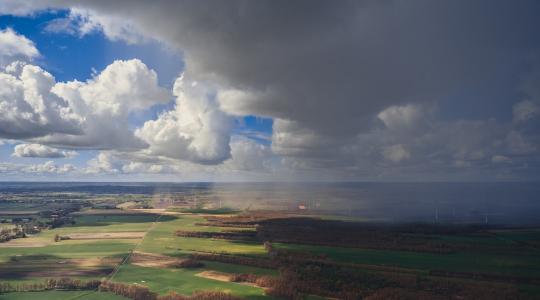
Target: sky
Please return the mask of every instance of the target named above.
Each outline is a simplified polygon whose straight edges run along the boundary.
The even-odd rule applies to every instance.
[[[0,181],[308,181],[536,181],[540,179],[540,26],[538,1],[302,1],[240,1],[136,1],[120,0],[68,1],[54,0],[20,1],[0,0]]]

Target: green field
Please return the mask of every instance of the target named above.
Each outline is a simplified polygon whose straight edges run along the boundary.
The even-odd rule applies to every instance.
[[[135,239],[85,240],[64,240],[60,242],[54,242],[55,235],[64,235],[76,233],[99,233],[122,232],[146,232],[158,216],[149,214],[147,215],[127,215],[123,216],[111,215],[81,215],[74,218],[75,224],[49,230],[45,230],[40,233],[27,238],[16,240],[17,243],[27,244],[28,247],[0,248],[0,261],[5,261],[14,256],[18,255],[22,256],[33,255],[50,255],[62,258],[101,257],[124,255],[139,241]]]
[[[224,252],[245,255],[264,255],[265,251],[260,243],[238,243],[232,241],[175,237],[174,232],[180,229],[184,230],[219,231],[223,228],[208,226],[199,226],[194,223],[205,222],[205,218],[195,215],[161,216],[150,214],[116,215],[102,214],[81,214],[74,217],[75,224],[44,231],[22,241],[29,244],[44,244],[44,246],[32,247],[0,248],[0,272],[11,270],[39,272],[50,270],[62,270],[68,272],[76,270],[93,270],[101,266],[92,267],[64,264],[64,259],[94,259],[123,258],[132,250],[177,256],[183,256],[192,252]],[[252,267],[214,262],[205,262],[205,269],[192,270],[169,268],[150,268],[127,264],[123,264],[114,277],[114,281],[143,284],[155,291],[163,294],[173,290],[187,295],[199,290],[217,290],[226,291],[252,299],[264,297],[264,290],[252,286],[209,279],[195,275],[204,270],[210,270],[226,273],[248,273],[278,276],[277,271]],[[1,299],[37,299],[98,299],[122,299],[109,294],[100,294],[85,292],[50,292],[12,293],[2,295]],[[71,240],[53,241],[55,235],[65,235],[77,233],[109,233],[112,232],[147,232],[144,239]],[[30,276],[21,277],[4,280],[4,282],[17,283],[42,282],[43,278]],[[71,276],[82,280],[101,279],[95,276]]]
[[[225,273],[249,273],[259,275],[279,276],[279,273],[277,270],[271,269],[260,268],[248,266],[231,264],[216,262],[207,261],[203,261],[205,265],[205,269],[217,271]]]
[[[225,207],[223,208],[175,208],[173,207],[168,209],[168,211],[175,211],[184,213],[199,214],[212,214],[216,215],[225,214],[232,214],[237,213],[240,211]]]
[[[262,242],[239,241],[207,238],[179,237],[174,234],[176,230],[212,232],[239,230],[256,230],[252,228],[237,228],[199,225],[207,222],[204,216],[197,214],[184,214],[165,215],[122,212],[117,214],[95,210],[90,213],[74,214],[74,223],[55,229],[45,230],[31,237],[9,241],[19,243],[17,247],[0,247],[0,279],[13,284],[43,282],[48,274],[65,274],[71,278],[85,280],[99,280],[107,278],[115,282],[142,285],[162,295],[172,291],[182,294],[191,294],[196,291],[205,290],[225,291],[249,299],[272,299],[265,295],[263,289],[252,285],[223,281],[203,277],[197,274],[206,271],[229,274],[247,274],[281,276],[277,270],[203,260],[204,268],[187,269],[164,266],[145,266],[132,264],[130,260],[123,261],[133,251],[147,255],[165,255],[174,258],[184,258],[193,253],[209,253],[230,254],[238,256],[269,258]],[[423,252],[351,248],[278,243],[272,243],[274,248],[326,255],[331,261],[344,264],[353,264],[402,268],[417,274],[427,274],[432,270],[497,274],[535,278],[540,278],[540,252],[537,247],[540,236],[540,231],[531,230],[486,232],[481,234],[457,235],[430,235],[429,239],[457,245],[473,245],[477,247],[448,254],[438,254]],[[47,291],[45,292],[9,293],[0,295],[0,299],[124,299],[116,295],[89,291]],[[54,236],[68,236],[72,234],[94,234],[98,236],[86,239],[71,239],[54,242]],[[102,238],[111,234],[140,233],[136,238]],[[534,295],[539,289],[536,285],[520,285],[521,289]],[[118,271],[111,277],[113,269],[118,266]],[[483,247],[491,251],[478,251]]]
[[[201,272],[201,269],[192,270],[182,269],[169,269],[140,267],[133,265],[123,265],[112,281],[136,284],[141,284],[149,287],[151,290],[161,294],[165,294],[171,291],[175,291],[182,294],[191,294],[196,291],[201,290],[212,290],[223,291],[231,293],[251,299],[258,299],[264,296],[263,289],[237,283],[223,282],[196,276],[196,274]]]
[[[70,300],[74,299],[83,300],[123,300],[128,299],[111,293],[98,292],[92,291],[45,291],[43,292],[17,292],[4,294],[0,294],[0,300],[34,300]]]
[[[540,251],[533,248],[521,247],[503,251],[459,251],[455,253],[445,254],[422,253],[418,252],[348,248],[306,245],[274,243],[276,248],[298,251],[304,251],[317,254],[325,254],[331,259],[338,262],[375,265],[416,269],[425,271],[434,270],[440,270],[460,272],[487,273],[522,276],[540,278]],[[540,232],[536,231],[524,232],[505,232],[505,239],[498,238],[498,236],[440,236],[441,240],[449,241],[457,243],[468,243],[479,245],[499,246],[503,245],[510,246],[513,240],[537,240],[540,236]]]
[[[66,240],[59,242],[53,242],[56,234],[62,235],[71,233],[90,232],[146,231],[156,217],[155,215],[137,216],[89,216],[83,215],[75,217],[75,225],[63,227],[45,231],[27,238],[14,240],[14,241],[28,247],[16,247],[0,248],[0,274],[14,274],[10,277],[1,278],[3,282],[18,283],[41,282],[47,278],[43,275],[62,277],[62,273],[71,278],[85,280],[100,279],[113,269],[116,264],[121,261],[140,240],[135,239],[81,240]],[[81,299],[95,299],[90,295]],[[68,294],[63,294],[67,299],[71,299]],[[10,294],[10,297],[14,297],[18,294]],[[44,297],[49,294],[45,293]]]
[[[146,231],[157,218],[158,216],[150,214],[144,215],[83,215],[75,217],[75,224],[48,231],[47,232],[46,236],[54,236],[55,233],[61,234],[85,232],[103,232]]]
[[[218,231],[222,228],[210,226],[197,226],[196,223],[200,222],[204,222],[204,218],[192,215],[182,215],[172,220],[160,221],[152,230],[148,232],[143,241],[137,249],[138,251],[157,253],[177,256],[192,252],[207,252],[226,253],[253,256],[258,256],[266,254],[262,243],[254,243],[233,241],[212,239],[207,239],[180,237],[175,236],[174,232],[180,229],[190,231]]]
[[[79,241],[67,241],[42,247],[9,248],[0,248],[0,261],[7,261],[11,259],[19,257],[23,258],[26,256],[51,256],[59,258],[77,258],[100,257],[115,256],[127,253],[133,246],[133,240],[111,240],[109,241],[86,241],[82,243]]]

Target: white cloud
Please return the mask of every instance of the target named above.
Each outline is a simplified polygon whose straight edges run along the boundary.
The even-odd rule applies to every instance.
[[[403,146],[405,145],[398,144],[396,145],[389,146],[384,148],[382,153],[384,158],[389,161],[396,163],[406,160],[410,158],[410,154],[408,150]]]
[[[509,110],[515,100],[502,98],[517,90],[515,79],[525,77],[521,68],[538,58],[537,54],[522,56],[514,53],[539,53],[534,27],[528,26],[537,17],[526,12],[527,6],[498,6],[479,17],[464,13],[462,4],[423,5],[421,15],[415,4],[395,3],[391,5],[376,3],[367,4],[318,2],[305,6],[301,3],[277,4],[270,2],[227,2],[210,13],[205,2],[168,2],[158,6],[145,1],[80,1],[65,21],[58,21],[56,30],[82,35],[99,30],[112,40],[122,40],[131,43],[154,38],[183,51],[189,80],[177,84],[183,86],[175,108],[144,124],[133,137],[126,118],[130,109],[121,102],[105,100],[116,83],[102,89],[103,93],[81,93],[82,87],[90,83],[70,82],[55,90],[83,120],[84,135],[76,136],[56,133],[40,140],[53,145],[86,148],[137,150],[122,156],[139,155],[140,162],[123,161],[121,165],[95,161],[105,169],[130,172],[173,164],[175,170],[219,172],[228,169],[254,169],[262,167],[256,161],[265,155],[268,147],[230,140],[230,116],[257,115],[274,119],[271,150],[297,166],[347,172],[384,175],[384,168],[391,165],[380,161],[408,162],[392,168],[418,172],[430,179],[433,172],[453,174],[456,167],[488,172],[490,168],[510,168],[512,164],[493,164],[503,158],[538,161],[538,124],[530,121],[538,115],[538,83],[534,83],[536,94],[525,91],[529,100],[517,103]],[[0,4],[19,15],[30,9],[26,4]],[[440,121],[426,107],[441,107]],[[487,29],[503,25],[509,30],[495,34]],[[509,64],[499,64],[501,58],[509,55],[516,58]],[[516,47],[508,48],[508,41],[520,40]],[[150,104],[143,101],[133,106],[142,109]],[[513,114],[513,122],[498,117]],[[374,126],[374,120],[380,120],[385,126]],[[283,8],[291,13],[283,16]],[[470,29],[463,35],[463,26]],[[166,167],[155,171],[168,172]],[[189,86],[196,80],[200,85]]]
[[[0,162],[0,174],[16,175],[38,175],[36,176],[45,175],[52,175],[69,174],[77,171],[76,167],[70,164],[57,165],[52,161],[48,161],[41,164],[36,164],[28,165],[22,164],[6,163]]]
[[[56,95],[50,92],[55,83],[54,76],[37,66],[30,65],[14,62],[6,68],[4,72],[0,72],[0,137],[17,139],[43,136],[52,133],[81,134],[80,124],[83,119],[71,109],[68,103]]]
[[[143,62],[137,59],[130,60],[116,60],[93,78],[84,83],[73,81],[65,83],[60,83],[55,86],[53,91],[63,97],[77,108],[85,104],[94,113],[100,114],[109,113],[112,115],[122,115],[132,111],[144,109],[156,104],[169,102],[169,93],[158,85],[157,74],[146,66]]]
[[[14,30],[10,28],[5,29],[0,31],[0,66],[6,65],[10,62],[14,60],[21,59],[32,59],[38,56],[39,52],[32,41],[26,38],[25,36],[17,34]]]
[[[52,3],[48,1],[0,1],[0,14],[8,14],[18,16],[26,16],[31,15],[35,13],[40,10],[47,9]]]
[[[42,164],[31,165],[24,167],[23,171],[29,173],[41,173],[39,174],[48,173],[63,174],[71,172],[76,170],[76,169],[72,164],[57,165],[52,161],[48,161]]]
[[[532,101],[528,100],[525,100],[518,103],[513,106],[513,120],[519,122],[523,122],[533,118],[537,116],[540,112],[540,106],[536,103]]]
[[[158,85],[157,74],[138,59],[124,61],[118,60],[109,65],[100,73],[86,82],[72,81],[64,83],[57,83],[52,89],[53,93],[67,102],[75,113],[84,117],[85,122],[81,125],[84,134],[76,135],[54,134],[37,139],[38,142],[55,146],[85,149],[109,149],[126,150],[143,148],[147,146],[144,142],[136,138],[130,128],[128,117],[131,112],[147,109],[156,104],[162,104],[170,101],[170,93]]]
[[[472,163],[469,161],[461,160],[457,160],[455,161],[454,162],[454,166],[458,168],[468,168],[472,166]]]
[[[235,171],[265,171],[270,169],[272,164],[271,160],[272,154],[269,147],[258,143],[250,139],[241,137],[235,137],[231,142],[231,158],[224,163],[224,165],[227,169]]]
[[[511,158],[508,157],[503,155],[495,155],[493,156],[492,157],[492,162],[495,163],[510,163],[512,161]]]
[[[231,141],[230,145],[231,149],[231,156],[220,164],[202,164],[183,159],[171,158],[164,156],[160,156],[145,150],[134,152],[119,152],[103,151],[93,159],[89,161],[85,169],[85,173],[94,174],[165,174],[181,176],[187,175],[197,177],[194,175],[211,176],[221,176],[224,178],[232,174],[240,176],[243,174],[258,174],[269,173],[274,170],[274,157],[270,150],[269,146],[259,144],[251,139],[240,136],[235,136]]]
[[[510,131],[505,138],[505,142],[510,153],[517,155],[523,155],[530,154],[536,151],[537,147],[533,144],[528,141],[522,134],[517,131]]]
[[[139,162],[129,162],[129,163],[122,166],[122,172],[127,173],[153,173],[157,174],[162,173],[167,169],[165,166],[157,164],[150,164]]]
[[[158,85],[157,74],[138,59],[123,61],[115,61],[94,77],[85,82],[75,81],[56,83],[53,76],[39,67],[18,62],[14,62],[5,68],[4,72],[0,72],[0,137],[16,139],[31,139],[36,143],[62,147],[86,149],[139,149],[147,146],[144,142],[134,137],[128,118],[130,113],[147,109],[153,105],[167,103],[170,99],[170,93]]]
[[[71,158],[77,155],[78,153],[74,151],[67,151],[49,147],[44,145],[36,144],[19,144],[14,147],[14,151],[12,155],[18,157],[30,157],[53,158]]]
[[[392,130],[397,130],[406,129],[412,127],[418,123],[422,117],[422,113],[421,109],[417,106],[411,104],[403,106],[391,106],[380,112],[377,116],[379,119],[383,121],[386,127]]]
[[[244,90],[236,89],[226,89],[219,91],[217,96],[221,109],[228,113],[232,115],[247,115],[254,114],[252,106],[256,103],[266,98],[276,96],[269,92],[268,91],[264,93],[258,92],[252,92]],[[265,112],[261,111],[256,114],[263,117]]]
[[[213,164],[221,162],[230,157],[230,148],[229,144],[232,119],[220,110],[214,98],[215,88],[203,82],[197,82],[182,76],[176,80],[173,88],[175,97],[177,96],[175,109],[161,114],[158,119],[145,122],[142,128],[137,129],[135,134],[149,145],[149,151],[155,155],[205,164]]]
[[[287,156],[316,156],[329,154],[329,151],[335,153],[335,148],[340,146],[346,143],[341,135],[324,135],[314,130],[304,127],[298,122],[282,119],[275,119],[273,124],[272,149],[274,153]]]
[[[116,173],[120,172],[121,166],[120,164],[114,157],[111,152],[100,152],[95,158],[88,161],[87,166],[84,170],[84,172],[89,174],[104,173]]]
[[[59,18],[49,21],[45,27],[45,31],[55,33],[65,33],[82,37],[88,34],[101,31],[111,40],[122,40],[130,44],[138,43],[147,39],[140,34],[135,25],[126,19],[112,15],[98,14],[91,10],[79,8],[72,8],[66,18]]]

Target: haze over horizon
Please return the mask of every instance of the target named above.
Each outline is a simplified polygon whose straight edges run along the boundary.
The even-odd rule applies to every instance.
[[[0,0],[0,181],[275,181],[280,182],[303,181],[539,181],[540,173],[540,40],[538,36],[540,1],[222,1],[218,2],[200,1],[18,1]]]

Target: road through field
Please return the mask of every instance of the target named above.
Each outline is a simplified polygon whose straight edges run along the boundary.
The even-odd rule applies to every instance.
[[[133,253],[142,243],[147,234],[152,231],[159,222],[160,218],[164,215],[163,214],[159,214],[157,218],[153,221],[151,226],[147,229],[145,233],[138,243],[134,245],[134,246],[126,256],[114,269],[108,277],[110,277],[105,281],[109,281],[112,280],[119,270],[122,265],[129,261]]]

